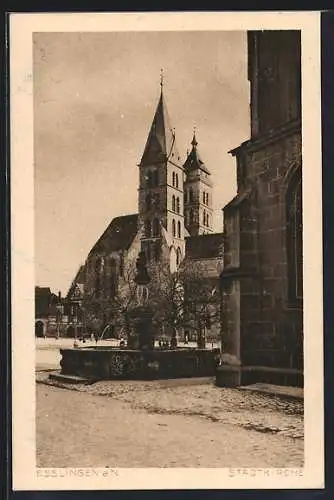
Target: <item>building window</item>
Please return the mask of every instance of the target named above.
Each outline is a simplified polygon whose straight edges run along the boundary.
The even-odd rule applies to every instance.
[[[175,172],[173,172],[172,175],[172,184],[174,188],[175,186]]]
[[[149,211],[151,208],[151,196],[152,195],[148,194],[146,196],[145,202],[146,206],[146,210]]]
[[[207,214],[207,217],[206,224],[208,228],[210,224],[209,223],[209,214]]]
[[[184,202],[186,205],[187,201],[187,190],[185,190],[184,193]]]
[[[154,237],[158,237],[160,234],[160,226],[159,219],[155,218],[153,221],[153,235]]]
[[[206,193],[206,205],[209,205],[209,195],[210,194]]]
[[[176,262],[177,266],[179,266],[181,262],[181,251],[179,247],[177,248],[176,257]]]
[[[179,181],[178,174],[176,174],[175,177],[175,187],[178,188],[179,186]]]
[[[110,296],[113,297],[116,295],[117,291],[117,264],[115,260],[116,259],[111,259],[110,262]]]
[[[147,176],[147,187],[152,187],[152,172],[150,171],[148,171]]]
[[[193,190],[194,189],[190,188],[189,193],[189,200],[191,204],[193,201],[194,196],[193,194]]]
[[[178,238],[181,238],[181,223],[179,220],[177,224],[178,230]]]
[[[153,173],[153,184],[154,186],[158,186],[159,184],[159,174],[158,170],[155,170]]]
[[[151,222],[150,220],[146,220],[145,223],[145,236],[148,238],[152,237],[151,236]]]
[[[203,194],[202,192],[203,196],[203,204],[206,204],[206,194],[203,190]]]
[[[190,220],[190,224],[192,224],[194,221],[194,216],[193,209],[190,209],[189,216]]]
[[[175,207],[176,209],[175,204],[175,197],[173,194],[172,199],[172,211],[176,212],[175,211]]]
[[[205,227],[206,223],[206,213],[204,209],[203,214],[203,224]]]
[[[176,224],[174,218],[172,221],[172,232],[174,238],[176,234]]]
[[[95,291],[96,297],[100,297],[101,293],[101,277],[103,266],[103,260],[101,257],[97,257],[95,263]]]
[[[176,199],[176,211],[179,215],[180,211],[180,200],[178,196]]]
[[[302,282],[303,277],[302,262],[302,184],[300,174],[296,174],[291,181],[287,191],[286,203],[287,213],[287,245],[288,267],[288,286],[289,302],[293,304],[299,303],[302,299],[303,295]]]

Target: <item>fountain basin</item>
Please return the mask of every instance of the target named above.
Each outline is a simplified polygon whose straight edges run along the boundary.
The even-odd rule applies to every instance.
[[[61,374],[83,377],[87,379],[96,380],[126,379],[131,380],[141,380],[215,376],[219,353],[219,349],[210,350],[194,348],[156,349],[148,350],[124,349],[102,346],[95,347],[69,348],[60,350],[61,356]]]

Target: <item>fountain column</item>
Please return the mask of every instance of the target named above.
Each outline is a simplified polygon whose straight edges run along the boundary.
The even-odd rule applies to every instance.
[[[151,280],[148,274],[145,253],[141,251],[138,256],[136,264],[136,275],[134,279],[137,286],[136,291],[136,300],[137,304],[131,313],[134,329],[134,334],[131,335],[128,340],[128,348],[133,349],[146,350],[150,350],[154,348],[154,336],[152,326],[153,311],[148,304],[149,293],[148,286]]]

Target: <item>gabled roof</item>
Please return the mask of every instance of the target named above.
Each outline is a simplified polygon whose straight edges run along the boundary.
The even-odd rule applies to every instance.
[[[223,256],[224,233],[215,233],[211,234],[185,237],[186,251],[186,258],[193,259],[197,259],[216,258]]]
[[[175,137],[175,133],[171,126],[163,94],[162,87],[159,100],[153,120],[148,137],[142,158],[140,164],[150,164],[161,161],[166,160],[166,159],[177,165],[182,166],[180,161],[181,159],[176,144]]]
[[[105,231],[90,251],[89,255],[96,253],[108,253],[121,250],[127,250],[130,246],[139,229],[138,224],[138,214],[132,214],[114,218]]]
[[[186,173],[186,174],[191,172],[192,171],[200,169],[209,175],[211,175],[210,171],[208,169],[201,158],[197,148],[198,143],[195,136],[195,132],[191,143],[192,145],[192,149],[188,155],[186,160],[184,164],[184,169]]]
[[[67,297],[69,297],[74,291],[76,287],[79,287],[80,291],[83,289],[83,285],[85,280],[85,266],[83,265],[82,264],[79,268],[75,277],[71,284],[71,285],[67,294]]]
[[[246,190],[238,193],[232,200],[223,207],[223,211],[236,208],[240,206],[244,201],[248,199],[251,193],[251,188],[250,188]]]

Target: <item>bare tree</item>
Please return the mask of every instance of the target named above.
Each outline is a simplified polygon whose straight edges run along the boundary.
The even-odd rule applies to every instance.
[[[193,262],[189,261],[183,263],[176,272],[171,272],[168,266],[159,263],[150,265],[149,271],[151,280],[148,286],[149,290],[148,304],[153,312],[153,328],[161,336],[170,337],[172,347],[177,346],[177,333],[185,330],[195,332],[197,339],[198,347],[205,348],[206,330],[219,320],[219,307],[212,280],[206,278]],[[109,327],[115,327],[127,337],[131,334],[131,314],[137,303],[135,276],[135,265],[125,268],[122,277],[119,277],[117,288],[113,297],[103,292],[97,298],[94,293],[90,296],[85,296],[84,304],[86,324],[92,325],[93,329],[101,331]]]

